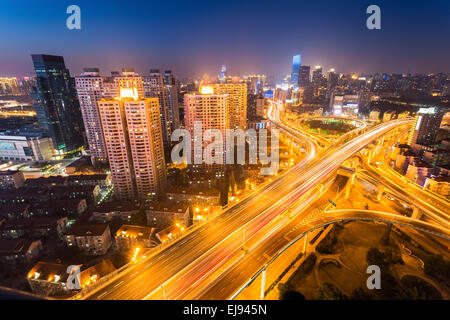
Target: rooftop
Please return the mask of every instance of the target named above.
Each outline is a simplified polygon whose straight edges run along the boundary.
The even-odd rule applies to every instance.
[[[173,186],[169,188],[168,187],[167,193],[182,194],[196,195],[213,196],[219,196],[220,194],[219,190],[212,189],[208,188],[192,187],[186,187],[188,188],[180,187]]]
[[[67,235],[80,236],[101,236],[105,232],[109,225],[108,223],[102,223],[100,224],[76,224],[66,233]]]
[[[117,237],[133,238],[140,239],[150,239],[151,236],[155,230],[155,228],[148,227],[144,226],[128,225],[122,225],[117,231],[115,235]]]
[[[179,203],[167,202],[150,202],[146,207],[147,210],[159,211],[174,212],[185,212],[188,210],[188,206],[184,204]]]
[[[3,255],[18,254],[18,255],[26,253],[31,245],[35,240],[25,239],[1,239],[0,242],[0,255]]]
[[[65,282],[68,277],[67,269],[68,265],[64,264],[41,261],[38,261],[33,267],[27,274],[27,278],[31,279],[51,281],[54,282]]]
[[[140,202],[136,201],[121,200],[117,200],[115,201],[107,202],[103,203],[99,206],[97,206],[94,210],[93,208],[93,212],[102,212],[123,211],[139,210],[140,206]]]

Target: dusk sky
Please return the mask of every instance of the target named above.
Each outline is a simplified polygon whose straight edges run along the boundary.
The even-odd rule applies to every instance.
[[[133,67],[142,74],[146,74],[150,68],[171,69],[180,77],[199,76],[206,72],[212,75],[218,74],[222,64],[226,65],[230,74],[242,75],[250,73],[263,73],[277,78],[290,73],[292,55],[301,53],[302,63],[308,65],[322,65],[325,69],[334,68],[339,72],[450,72],[450,0],[416,1],[364,1],[304,1],[300,0],[290,1],[281,0],[237,1],[115,1],[91,0],[51,1],[47,0],[13,1],[0,0],[0,76],[22,76],[34,73],[30,55],[44,53],[64,56],[72,75],[78,75],[84,67],[100,67],[102,75],[126,66]],[[81,30],[67,30],[66,25],[66,7],[72,3],[81,7]],[[366,25],[366,7],[375,3],[381,7],[381,30],[367,30]]]

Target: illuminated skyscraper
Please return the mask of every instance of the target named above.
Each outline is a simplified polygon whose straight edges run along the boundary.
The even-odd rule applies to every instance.
[[[170,137],[172,131],[171,122],[170,108],[169,97],[169,92],[167,88],[164,83],[164,78],[158,69],[150,69],[150,76],[143,76],[144,86],[144,91],[145,97],[150,98],[158,98],[160,107],[161,128],[162,128],[163,143],[166,150],[169,150],[171,144]]]
[[[299,71],[301,64],[301,55],[299,54],[294,56],[293,57],[293,61],[291,77],[291,84],[295,85],[293,86],[298,86],[299,82]]]
[[[217,166],[212,166],[198,165],[194,163],[194,157],[196,153],[200,155],[202,151],[211,141],[202,141],[201,145],[198,140],[202,138],[200,137],[194,136],[194,125],[197,123],[201,123],[203,132],[210,129],[217,129],[221,131],[224,138],[224,146],[220,156],[224,164],[225,142],[225,130],[230,128],[230,117],[228,112],[229,104],[229,94],[220,94],[214,91],[214,86],[200,86],[200,92],[195,94],[185,94],[184,98],[185,112],[185,121],[186,129],[190,131],[192,140],[192,152],[191,159],[194,169],[199,168],[212,167],[217,168]]]
[[[45,130],[52,139],[56,149],[61,150],[70,150],[78,148],[82,145],[82,132],[84,131],[81,113],[79,103],[76,94],[74,82],[70,75],[69,71],[66,67],[62,56],[44,55],[34,55],[33,53],[32,58],[36,74],[36,81],[37,91],[33,92],[34,105],[40,127]]]
[[[171,132],[172,132],[180,127],[179,109],[178,100],[178,94],[179,86],[177,78],[173,74],[171,70],[166,70],[164,73],[164,82],[166,87],[168,91],[169,103],[169,125]]]
[[[98,103],[114,187],[117,198],[124,199],[132,199],[136,197],[143,199],[160,195],[165,190],[166,180],[166,170],[162,138],[159,103],[157,98],[141,98],[137,90],[141,85],[138,79],[132,80],[123,80],[119,82],[120,95],[113,99],[103,99]]]
[[[305,88],[309,86],[310,82],[310,66],[300,66],[299,68],[298,83],[298,87],[303,88]]]
[[[242,82],[240,83],[233,83],[221,83],[213,85],[215,95],[219,95],[228,94],[229,96],[229,106],[227,112],[227,116],[229,119],[229,128],[234,129],[240,129],[245,130],[247,126],[247,84]]]
[[[416,116],[412,132],[411,130],[409,137],[408,142],[409,146],[418,145],[430,146],[435,144],[436,137],[437,133],[442,121],[443,117],[443,112],[436,107],[429,108],[420,108]]]
[[[97,102],[103,98],[103,85],[105,78],[100,76],[98,68],[85,68],[83,73],[78,77],[75,78],[75,82],[84,123],[86,135],[91,155],[91,160],[94,165],[98,162],[107,162],[107,153],[101,125],[100,115],[98,109]]]
[[[98,68],[85,68],[83,73],[78,77],[75,78],[76,85],[88,143],[91,154],[91,159],[94,164],[98,162],[106,162],[108,157],[104,140],[102,126],[97,103],[102,99],[111,99],[120,95],[119,82],[127,80],[135,80],[139,95],[143,96],[144,89],[142,81],[138,74],[131,68],[123,68],[121,73],[117,72],[111,72],[111,76],[107,77],[101,76]]]

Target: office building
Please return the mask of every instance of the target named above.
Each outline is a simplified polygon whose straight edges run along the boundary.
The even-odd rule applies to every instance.
[[[298,86],[299,82],[299,74],[301,63],[301,55],[299,54],[294,56],[293,57],[292,69],[291,76],[291,84],[295,86]]]
[[[74,82],[64,62],[64,58],[60,56],[44,55],[34,55],[33,53],[32,58],[36,74],[36,90],[33,94],[35,108],[40,127],[45,130],[53,141],[55,148],[63,151],[76,149],[82,145],[82,132],[84,131],[79,103],[76,94]]]
[[[178,98],[179,84],[177,78],[173,74],[171,70],[166,70],[164,73],[164,82],[169,94],[169,116],[170,114],[169,124],[171,132],[172,132],[180,127],[180,122],[179,109]]]
[[[0,160],[19,162],[51,160],[52,160],[56,153],[52,139],[42,136],[39,134],[33,134],[29,132],[27,133],[19,133],[19,135],[6,135],[0,134]]]
[[[436,107],[429,108],[420,108],[416,115],[413,127],[413,131],[411,129],[408,141],[409,146],[418,145],[430,146],[435,144],[436,136],[439,128],[441,124],[444,113]]]
[[[300,66],[299,68],[298,83],[298,87],[301,88],[307,88],[310,84],[310,66]]]
[[[115,192],[118,199],[132,199],[136,197],[143,199],[161,194],[164,189],[166,181],[166,174],[160,117],[160,111],[158,98],[143,98],[139,93],[138,87],[143,87],[141,78],[123,80],[119,82],[120,94],[116,99],[104,99],[98,102],[103,129]]]

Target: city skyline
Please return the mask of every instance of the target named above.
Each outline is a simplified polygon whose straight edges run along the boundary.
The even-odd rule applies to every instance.
[[[448,72],[449,64],[445,53],[450,49],[450,45],[443,40],[450,30],[446,21],[449,3],[444,1],[437,1],[418,11],[419,1],[398,1],[394,4],[384,1],[378,1],[382,14],[382,30],[368,30],[365,25],[367,2],[324,5],[323,1],[317,1],[313,4],[300,1],[286,1],[275,4],[264,1],[257,5],[230,1],[225,4],[177,2],[177,11],[170,11],[168,4],[136,2],[131,6],[117,10],[117,4],[93,4],[86,1],[79,1],[81,12],[81,30],[68,30],[65,25],[67,4],[44,1],[24,8],[11,4],[0,10],[0,24],[6,23],[9,28],[1,28],[4,49],[0,56],[5,63],[1,75],[22,77],[32,74],[33,69],[28,57],[36,52],[64,56],[73,75],[80,75],[83,67],[99,67],[101,71],[119,70],[123,67],[134,67],[139,74],[147,74],[149,69],[174,70],[181,77],[199,77],[205,73],[213,75],[219,74],[221,65],[227,65],[228,73],[237,75],[264,73],[277,79],[290,73],[292,55],[301,53],[303,65],[321,65],[326,70],[332,68],[341,73],[427,73]],[[19,11],[23,20],[10,18],[18,15]],[[277,22],[266,23],[270,17]]]
[[[81,0],[77,3],[45,0],[0,8],[0,34],[3,44],[0,56],[0,299],[113,300],[163,300],[155,310],[164,312],[166,319],[201,316],[261,319],[266,314],[278,316],[288,310],[301,315],[303,300],[450,300],[450,83],[449,0],[426,3],[415,1],[302,1],[149,1],[137,0],[126,3]],[[292,300],[287,304],[266,304],[270,300]],[[212,305],[202,306],[204,300],[215,300]],[[178,300],[173,308],[165,300]]]

